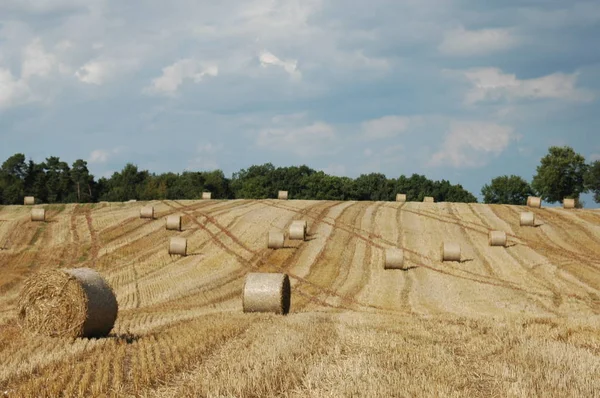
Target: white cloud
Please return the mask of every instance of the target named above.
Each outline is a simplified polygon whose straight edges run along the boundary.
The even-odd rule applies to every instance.
[[[145,89],[145,93],[160,93],[170,95],[175,93],[184,80],[190,79],[197,83],[201,82],[205,76],[217,76],[219,71],[217,65],[206,65],[203,63],[189,58],[179,60],[167,67],[163,68],[161,77],[153,79],[151,86]]]
[[[322,171],[329,175],[342,177],[347,175],[347,170],[345,165],[339,164],[330,164],[326,167],[322,168]]]
[[[394,137],[403,132],[406,131],[410,123],[410,118],[401,116],[388,115],[377,119],[373,119],[362,123],[362,131],[361,138],[367,140],[376,140],[390,138]]]
[[[462,25],[457,28],[449,30],[444,33],[444,37],[438,48],[440,52],[449,55],[463,56],[489,54],[490,53],[504,51],[510,49],[518,44],[518,39],[513,35],[509,29],[504,29],[498,28],[492,29],[470,30],[466,30]]]
[[[262,51],[259,55],[259,60],[262,67],[274,66],[278,66],[282,68],[292,77],[298,79],[301,77],[301,73],[297,67],[297,60],[288,60],[284,61],[279,58],[273,54],[267,51]]]
[[[476,68],[460,72],[473,86],[466,95],[465,102],[469,104],[491,100],[504,99],[508,100],[545,98],[587,102],[594,100],[594,94],[587,90],[576,88],[578,73],[569,74],[555,73],[537,78],[519,80],[514,74],[506,74],[497,68]]]
[[[217,154],[223,151],[224,145],[220,143],[215,145],[210,142],[204,143],[198,145],[196,151],[198,155],[189,161],[186,170],[214,170],[219,168],[219,163],[217,159]]]
[[[92,164],[105,163],[112,157],[117,154],[122,152],[126,148],[122,146],[114,148],[110,150],[99,149],[93,150],[90,154],[88,159],[88,163]]]
[[[0,108],[6,108],[22,104],[28,101],[30,94],[30,90],[26,82],[21,79],[16,79],[8,69],[0,68]]]
[[[45,51],[42,44],[41,39],[37,38],[30,43],[23,51],[23,61],[21,71],[21,79],[27,79],[33,76],[47,76],[55,66],[57,61],[55,56]]]
[[[520,136],[515,133],[512,127],[490,123],[475,121],[456,121],[451,123],[450,130],[446,135],[441,149],[436,153],[432,157],[428,163],[429,166],[442,166],[447,165],[455,167],[479,167],[485,165],[490,157],[500,155],[508,146],[514,140],[519,140]]]
[[[139,65],[138,60],[133,58],[129,59],[121,59],[101,57],[88,62],[78,69],[74,74],[81,82],[89,84],[101,85],[119,76],[136,69]]]

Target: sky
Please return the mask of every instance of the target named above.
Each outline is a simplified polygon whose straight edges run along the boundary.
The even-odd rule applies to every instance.
[[[153,173],[222,169],[226,175],[255,164],[272,163],[276,166],[306,165],[330,174],[353,177],[372,172],[382,173],[391,178],[416,173],[462,185],[481,199],[480,188],[496,176],[516,174],[530,181],[550,145],[569,145],[589,161],[600,159],[600,1],[533,0],[484,2],[475,0],[222,0],[218,2],[202,0],[0,0],[0,162],[19,152],[38,162],[55,155],[68,162],[84,158],[95,177],[109,176],[129,162]],[[587,207],[598,207],[589,195],[582,196]]]

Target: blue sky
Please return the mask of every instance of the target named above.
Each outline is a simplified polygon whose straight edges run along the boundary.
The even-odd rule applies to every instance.
[[[369,0],[223,0],[219,2],[191,0],[158,1],[76,0],[1,0],[0,5],[0,160],[20,151],[38,162],[53,154],[70,163],[82,157],[96,177],[109,176],[130,161],[152,172],[221,169],[228,175],[249,165],[270,162],[278,166],[302,164],[337,175],[355,176],[378,171],[390,177],[415,173],[459,183],[478,196],[482,185],[501,174],[517,174],[529,180],[550,145],[570,145],[589,161],[600,159],[600,1],[533,0],[484,2],[472,0]],[[597,207],[589,195],[583,196],[588,207]]]

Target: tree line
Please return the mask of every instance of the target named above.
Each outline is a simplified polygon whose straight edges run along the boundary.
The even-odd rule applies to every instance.
[[[6,159],[0,170],[0,204],[22,204],[25,196],[34,196],[40,203],[91,203],[101,201],[154,200],[171,199],[199,199],[203,191],[210,191],[214,199],[253,199],[276,198],[278,190],[287,190],[293,199],[394,201],[396,193],[406,193],[408,201],[422,201],[425,196],[432,196],[438,201],[477,203],[477,198],[459,184],[451,184],[448,180],[434,181],[418,174],[388,178],[382,173],[363,174],[356,178],[332,176],[305,166],[276,167],[270,163],[250,166],[235,173],[228,179],[221,170],[172,172],[157,174],[142,170],[132,163],[126,164],[122,170],[97,180],[89,171],[86,160],[78,159],[70,165],[58,157],[50,156],[40,163],[29,160],[20,152]],[[539,195],[547,202],[561,201],[565,197],[579,198],[580,193],[592,191],[596,202],[600,202],[600,161],[586,165],[584,158],[569,147],[551,147],[539,166],[531,184],[516,175],[496,177],[481,190],[485,203],[525,204],[528,195]]]

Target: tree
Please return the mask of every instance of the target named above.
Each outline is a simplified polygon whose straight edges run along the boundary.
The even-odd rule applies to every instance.
[[[575,152],[572,148],[567,146],[561,147],[553,146],[549,148],[549,153],[541,159],[541,163],[537,168],[537,172],[532,181],[532,187],[543,200],[552,203],[562,201],[565,197],[579,199],[579,194],[586,191],[584,184],[584,176],[587,170],[587,166],[583,156]]]
[[[600,160],[597,160],[589,165],[586,173],[584,179],[584,184],[587,191],[591,191],[594,195],[594,200],[596,203],[600,203]]]
[[[19,153],[8,158],[2,165],[0,169],[0,188],[3,192],[3,203],[8,204],[15,204],[22,203],[24,196],[24,182],[26,174],[27,166],[25,162],[25,154]]]
[[[76,190],[76,194],[77,202],[83,202],[91,201],[93,196],[92,190],[93,180],[93,176],[91,176],[87,167],[87,162],[81,159],[77,159],[72,165],[70,172],[70,176]]]
[[[534,195],[533,190],[529,183],[520,176],[512,175],[508,176],[504,175],[492,179],[490,184],[484,185],[480,192],[484,198],[484,203],[491,204],[502,204],[525,205],[527,201],[527,197]]]

